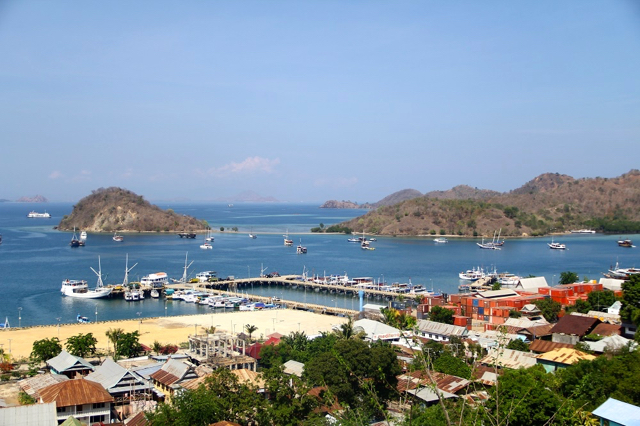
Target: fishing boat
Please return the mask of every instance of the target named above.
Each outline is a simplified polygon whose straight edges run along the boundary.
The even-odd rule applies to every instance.
[[[75,231],[75,227],[74,226],[74,231],[70,243],[69,243],[71,247],[78,247],[85,246],[85,241],[78,238]]]
[[[293,245],[293,240],[289,239],[288,232],[288,228],[287,231],[285,235],[283,235],[284,239],[284,246],[285,246],[289,247]]]
[[[553,250],[564,250],[566,249],[566,245],[561,243],[555,243],[552,237],[552,242],[550,243],[548,243],[549,248]]]
[[[51,218],[51,215],[47,212],[46,211],[43,213],[39,213],[35,211],[32,211],[26,215],[29,218]]]
[[[89,299],[106,297],[110,295],[113,289],[109,287],[104,287],[102,279],[100,257],[99,258],[99,268],[97,272],[93,267],[89,268],[96,274],[98,278],[96,288],[92,290],[89,289],[86,281],[82,280],[69,280],[69,279],[62,281],[61,293],[65,296],[77,298],[84,298]]]
[[[300,239],[300,243],[297,247],[297,254],[306,254],[307,252],[307,248],[301,245],[301,241]]]
[[[616,262],[615,266],[609,269],[608,273],[604,274],[605,277],[610,278],[626,280],[629,280],[630,276],[640,274],[640,268],[620,268],[618,263]]]
[[[462,280],[472,281],[476,281],[480,279],[485,277],[486,275],[483,269],[478,267],[479,268],[473,268],[473,269],[462,272],[459,273],[459,278]]]
[[[617,241],[617,244],[621,247],[626,247],[630,248],[635,247],[630,239],[624,239],[626,240],[621,240]]]
[[[118,235],[116,230],[116,232],[114,232],[114,236],[112,237],[113,241],[120,242],[121,242],[125,239],[124,238],[122,235]]]

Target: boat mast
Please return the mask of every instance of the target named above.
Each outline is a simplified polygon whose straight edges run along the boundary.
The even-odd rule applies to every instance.
[[[187,283],[188,268],[193,264],[193,261],[187,265],[187,262],[188,252],[186,252],[185,257],[185,265],[184,267],[182,279],[181,278],[182,283]]]
[[[98,277],[97,286],[96,284],[96,289],[99,289],[103,287],[103,283],[102,279],[101,268],[100,255],[99,258],[99,267],[98,271],[91,267],[90,268]]]
[[[139,263],[134,264],[131,268],[128,268],[128,254],[127,252],[126,256],[125,273],[123,282],[123,286],[128,286],[129,280],[128,282],[128,278],[129,272]]]

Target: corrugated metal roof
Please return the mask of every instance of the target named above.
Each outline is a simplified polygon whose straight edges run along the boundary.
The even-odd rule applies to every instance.
[[[537,358],[542,360],[549,361],[557,363],[570,365],[582,360],[592,360],[596,358],[595,356],[584,353],[575,349],[569,348],[559,348],[537,356]]]
[[[477,293],[480,298],[489,299],[501,298],[518,296],[517,292],[511,289],[503,289],[499,290],[491,290]]]
[[[593,411],[592,414],[603,419],[605,419],[618,424],[628,426],[640,426],[640,407],[617,400],[613,398],[608,398],[604,403]]]
[[[58,383],[69,380],[67,376],[55,374],[44,374],[42,375],[38,375],[23,380],[19,382],[19,385],[22,390],[29,395],[39,400],[39,390]]]
[[[530,343],[529,348],[530,351],[540,353],[544,353],[549,352],[556,349],[563,348],[572,348],[575,346],[571,344],[552,342],[552,341],[537,339]]]
[[[169,359],[161,368],[150,376],[153,379],[167,386],[168,386],[186,379],[191,379],[197,377],[193,368],[185,363],[178,360]]]
[[[400,330],[398,329],[382,323],[381,322],[368,319],[361,319],[353,322],[353,327],[362,327],[366,334],[369,339],[375,340],[382,339],[399,338],[401,334]]]
[[[435,382],[437,388],[441,390],[454,394],[465,388],[470,384],[469,380],[455,376],[433,371],[416,371],[398,376],[397,375],[398,384],[397,386],[399,391],[404,391],[410,389],[414,389],[420,386],[426,386],[431,385]]]
[[[583,336],[589,333],[600,321],[599,319],[584,316],[574,315],[566,315],[559,319],[559,320],[551,330],[551,333],[555,333],[569,335]]]
[[[75,356],[63,350],[60,354],[46,362],[50,367],[59,373],[66,372],[64,371],[82,370],[89,369],[94,370],[94,366],[87,361],[80,357]]]
[[[23,426],[58,426],[56,407],[54,402],[49,403],[28,405],[20,406],[13,406],[0,409],[0,425]]]
[[[301,377],[303,373],[304,369],[304,364],[300,362],[294,360],[290,360],[286,362],[285,362],[283,366],[284,366],[284,373],[286,374],[295,375],[299,377]]]
[[[508,349],[497,348],[495,349],[491,349],[486,356],[482,358],[479,362],[486,365],[496,365],[499,367],[515,369],[522,368],[520,367],[527,368],[536,364],[535,354]]]
[[[106,402],[113,402],[113,398],[100,384],[82,379],[76,379],[59,383],[40,390],[40,396],[43,402],[51,402],[55,401],[57,407]]]
[[[541,287],[548,287],[548,283],[546,281],[545,277],[533,277],[529,278],[522,278],[519,283],[515,287],[524,290],[535,290],[537,293],[537,289]]]
[[[424,320],[418,320],[417,326],[420,331],[424,333],[424,332],[446,336],[456,335],[457,336],[462,336],[467,335],[468,331],[465,327],[441,323],[432,321]]]
[[[630,343],[634,349],[638,344],[632,340],[623,337],[618,335],[613,335],[604,338],[599,341],[593,342],[583,342],[588,346],[589,350],[596,352],[603,353],[607,348],[611,350],[617,350],[623,348]]]
[[[117,392],[123,389],[130,391],[136,391],[140,389],[144,389],[149,388],[149,385],[145,382],[143,378],[119,365],[110,358],[106,358],[102,365],[97,368],[96,371],[86,376],[84,379],[99,383],[109,392]],[[118,385],[122,388],[118,390]]]
[[[621,335],[621,326],[616,324],[601,323],[596,326],[591,333],[602,336]]]

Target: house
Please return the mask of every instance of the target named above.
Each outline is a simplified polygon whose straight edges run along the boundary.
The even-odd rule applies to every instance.
[[[537,356],[538,364],[541,364],[547,372],[553,372],[561,368],[565,368],[582,360],[594,360],[596,357],[572,348],[559,348]]]
[[[55,402],[58,422],[62,422],[71,416],[82,422],[91,424],[99,422],[110,423],[112,419],[112,407],[115,399],[99,384],[94,382],[82,379],[73,379],[49,386],[39,391],[41,403],[50,403]]]
[[[538,339],[550,338],[552,335],[551,330],[555,324],[545,324],[543,325],[537,325],[524,328],[520,329],[517,333],[519,335],[525,337],[525,339],[532,342]]]
[[[67,376],[55,374],[41,374],[30,377],[20,381],[19,383],[20,389],[36,400],[40,399],[39,391],[49,386],[65,381],[70,380]]]
[[[418,335],[432,340],[448,342],[451,336],[455,336],[463,338],[467,336],[468,331],[465,327],[424,320],[418,320],[417,325],[417,333]]]
[[[58,426],[58,419],[56,411],[56,405],[54,401],[49,403],[6,407],[0,408],[0,425],[29,426]]]
[[[84,379],[101,384],[106,391],[114,397],[115,402],[119,405],[127,403],[141,395],[146,395],[150,400],[152,385],[137,374],[123,367],[115,362],[110,358],[106,358],[102,365],[96,368],[94,372],[86,376]]]
[[[293,360],[289,360],[283,364],[284,368],[284,373],[288,375],[294,375],[301,378],[304,370],[304,364],[300,362]]]
[[[80,357],[72,355],[63,349],[60,354],[45,362],[54,374],[62,374],[71,379],[75,378],[77,376],[84,376],[95,370],[95,367],[87,361]]]
[[[593,415],[599,418],[601,426],[607,425],[612,426],[640,426],[640,407],[611,398],[610,398],[592,412]]]
[[[579,315],[566,315],[559,319],[559,320],[551,330],[553,342],[562,343],[567,343],[575,345],[579,341],[586,335],[591,333],[594,328],[600,323],[600,319]]]
[[[574,345],[566,343],[560,343],[554,342],[547,340],[537,339],[529,344],[529,351],[536,353],[545,353],[561,348],[574,348]]]
[[[398,340],[402,335],[401,331],[398,329],[374,320],[366,319],[361,319],[354,322],[353,325],[354,331],[358,328],[362,329],[366,335],[365,340],[370,341],[384,340],[387,341]]]
[[[495,366],[499,368],[508,368],[513,369],[524,368],[528,368],[536,364],[536,354],[503,348],[495,348],[490,350],[487,355],[478,361],[481,364],[487,366]]]
[[[631,339],[627,339],[621,336],[615,334],[604,338],[598,341],[592,342],[583,342],[588,348],[591,351],[599,353],[603,353],[608,350],[613,351],[617,351],[622,349],[628,346],[631,351],[637,349],[638,344]]]
[[[593,330],[591,334],[602,336],[609,336],[616,335],[620,336],[621,332],[621,326],[617,324],[599,323]]]
[[[170,402],[171,398],[176,391],[180,389],[183,382],[198,378],[198,376],[193,365],[178,360],[170,359],[157,371],[150,375],[154,385],[157,388],[164,394],[166,403]]]

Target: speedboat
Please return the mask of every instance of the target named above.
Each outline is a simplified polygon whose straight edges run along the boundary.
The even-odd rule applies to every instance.
[[[87,235],[86,231],[82,231],[80,235],[80,239],[81,241],[85,241],[87,239]]]
[[[440,238],[435,238],[433,241],[436,243],[448,243],[448,241],[447,239],[443,237],[438,237]]]
[[[549,248],[555,250],[565,250],[566,248],[565,244],[553,242],[553,238],[551,243],[548,243]]]
[[[120,242],[122,242],[124,239],[124,237],[120,235],[117,235],[117,232],[114,232],[114,236],[112,237],[113,241]]]
[[[206,242],[201,245],[200,246],[201,249],[205,249],[206,250],[211,249],[213,248],[211,244],[207,242]]]
[[[31,211],[27,216],[29,218],[51,218],[51,215],[45,211],[44,213],[39,213],[35,211]]]
[[[79,314],[77,316],[77,322],[80,323],[88,323],[90,322],[88,318]]]
[[[92,268],[90,268],[98,277],[96,288],[92,290],[88,289],[87,282],[83,280],[71,280],[67,279],[62,282],[61,293],[65,296],[77,298],[86,298],[90,299],[95,298],[100,298],[109,296],[113,289],[109,287],[104,287],[102,277],[100,263],[100,257],[99,259],[99,268],[97,272]]]

